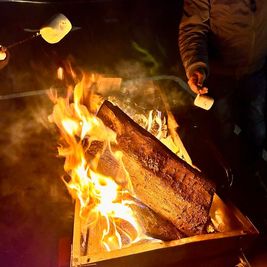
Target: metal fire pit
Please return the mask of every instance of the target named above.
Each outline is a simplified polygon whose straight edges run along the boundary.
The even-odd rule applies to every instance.
[[[90,254],[90,247],[84,256],[81,252],[81,223],[79,215],[79,205],[76,204],[75,210],[74,231],[71,262],[71,267],[81,267],[92,266],[109,267],[113,266],[120,267],[134,267],[163,266],[178,266],[177,264],[183,264],[179,266],[213,266],[214,262],[210,265],[200,265],[201,259],[209,259],[227,255],[228,258],[242,249],[245,249],[259,233],[255,227],[246,216],[245,216],[235,207],[231,204],[226,204],[215,194],[210,212],[210,217],[216,231],[212,233],[184,238],[168,242],[163,241],[134,244],[128,247],[109,252]],[[193,259],[196,265],[187,265]],[[233,265],[222,265],[225,266],[235,266]]]

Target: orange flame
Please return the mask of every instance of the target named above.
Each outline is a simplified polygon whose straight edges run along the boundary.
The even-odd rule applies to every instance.
[[[64,78],[64,69],[62,67],[58,67],[57,72],[57,77],[59,80],[63,80]]]
[[[95,239],[93,244],[97,246],[98,251],[105,250],[109,251],[120,248],[143,239],[151,239],[143,234],[143,229],[136,219],[134,212],[131,208],[131,205],[136,205],[131,196],[134,196],[132,185],[129,178],[129,175],[123,164],[123,153],[120,151],[112,151],[112,147],[116,142],[116,135],[111,129],[107,128],[101,120],[95,115],[102,102],[102,98],[94,92],[97,83],[102,76],[92,74],[91,76],[83,76],[82,80],[73,88],[69,86],[65,98],[50,94],[50,97],[54,104],[53,112],[49,118],[51,122],[55,123],[59,129],[61,136],[61,144],[58,148],[58,155],[65,158],[64,168],[70,178],[70,181],[63,180],[66,185],[71,196],[79,203],[80,209],[80,215],[84,229],[82,234],[86,236],[88,227],[90,232],[90,237]],[[168,114],[168,121],[161,111],[153,110],[148,113],[148,118],[142,117],[142,121],[145,123],[144,127],[175,153],[182,156],[187,155],[185,150],[176,132],[177,124],[171,114]],[[115,177],[109,173],[110,177],[98,172],[99,161],[101,157],[107,150],[120,166],[119,171],[120,175]],[[101,143],[101,149],[92,158],[88,159],[87,153],[89,149],[95,143]],[[74,74],[73,80],[77,80],[77,77],[69,65],[69,73]]]
[[[111,129],[107,128],[99,118],[94,115],[99,106],[87,101],[100,99],[92,92],[88,90],[93,84],[97,78],[94,74],[91,78],[85,77],[77,84],[73,90],[69,88],[68,96],[65,98],[55,96],[51,97],[55,104],[52,115],[49,117],[50,121],[55,123],[59,129],[62,139],[61,145],[58,149],[59,155],[65,158],[64,169],[72,179],[68,182],[64,181],[72,197],[80,203],[80,215],[83,221],[87,223],[90,230],[101,226],[101,235],[98,241],[99,247],[108,251],[120,248],[124,245],[136,242],[142,237],[142,228],[138,223],[130,206],[133,202],[127,197],[131,194],[133,194],[132,187],[126,171],[124,181],[119,180],[123,178],[118,178],[119,184],[112,178],[101,174],[97,172],[98,159],[102,156],[98,154],[91,160],[86,159],[86,149],[95,141],[103,143],[102,153],[107,148],[114,156],[121,165],[123,156],[121,151],[112,152],[111,145],[116,143],[116,135]],[[87,146],[83,145],[86,141]]]

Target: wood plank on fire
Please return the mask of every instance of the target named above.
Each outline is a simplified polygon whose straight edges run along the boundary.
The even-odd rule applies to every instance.
[[[143,229],[143,233],[150,237],[165,241],[177,240],[186,236],[175,227],[171,222],[155,212],[139,200],[134,197],[128,193],[125,195],[125,199],[129,200],[131,204],[128,204],[132,210],[137,220]],[[86,157],[88,162],[92,161],[101,150],[101,155],[98,161],[97,168],[97,172],[114,179],[118,185],[125,187],[128,179],[126,170],[110,151],[109,149],[103,150],[103,145],[101,142],[97,142],[93,141],[90,145],[88,149],[86,149]]]
[[[181,238],[185,237],[171,222],[162,217],[156,213],[151,209],[142,203],[142,202],[135,199],[134,202],[135,204],[130,205],[130,206],[134,213],[138,221],[142,226],[146,235],[154,238],[163,240],[164,241],[168,241],[177,240]]]
[[[205,178],[200,172],[196,170],[173,153],[151,134],[137,124],[121,110],[106,100],[102,105],[97,115],[104,123],[108,127],[112,129],[117,135],[117,146],[112,148],[123,151],[123,162],[129,174],[135,193],[140,200],[154,211],[174,224],[180,231],[189,236],[204,233],[209,216],[209,211],[215,189],[212,183]],[[112,169],[112,165],[108,166]]]

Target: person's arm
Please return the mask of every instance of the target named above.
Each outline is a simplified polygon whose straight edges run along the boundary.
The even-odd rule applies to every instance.
[[[180,53],[183,64],[185,68],[186,74],[189,80],[188,83],[192,91],[196,93],[201,94],[207,93],[207,88],[203,87],[203,83],[209,71],[208,60],[208,34],[210,29],[209,25],[210,7],[210,0],[184,0],[184,9],[183,16],[180,23],[179,30],[179,45]]]

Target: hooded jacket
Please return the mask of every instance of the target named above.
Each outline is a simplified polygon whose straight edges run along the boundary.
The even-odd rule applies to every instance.
[[[184,0],[184,10],[179,29],[179,45],[181,57],[188,77],[198,68],[202,67],[208,72],[224,75],[229,75],[238,77],[258,71],[263,67],[267,53],[267,0]]]

